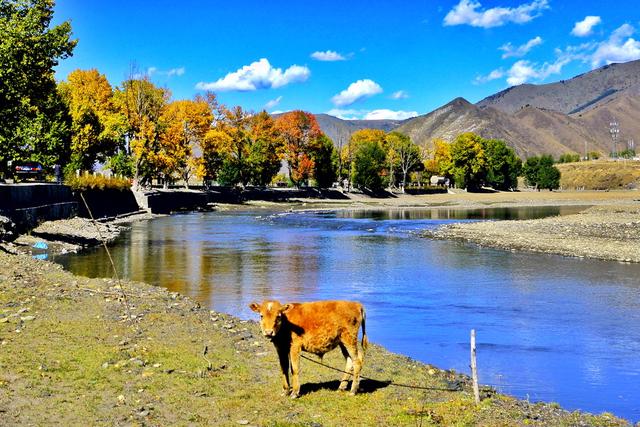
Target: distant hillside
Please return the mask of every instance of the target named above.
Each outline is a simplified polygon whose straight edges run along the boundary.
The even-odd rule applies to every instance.
[[[394,129],[403,122],[399,120],[343,120],[327,114],[315,114],[316,118],[321,128],[326,135],[333,140],[336,146],[341,146],[347,143],[352,133],[358,130],[368,128],[389,131]]]
[[[493,107],[503,112],[512,113],[526,106],[531,106],[571,114],[588,110],[622,94],[640,95],[640,60],[625,63],[608,65],[580,75],[568,80],[542,85],[525,84],[509,88],[488,97],[477,103],[480,108]]]

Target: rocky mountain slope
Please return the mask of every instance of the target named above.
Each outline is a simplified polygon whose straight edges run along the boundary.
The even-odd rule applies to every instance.
[[[571,114],[583,112],[603,103],[616,98],[623,94],[629,94],[640,95],[640,60],[625,63],[608,65],[580,75],[568,80],[542,85],[525,84],[509,88],[486,98],[477,103],[480,108],[493,107],[504,112],[513,113],[526,106],[531,106]]]
[[[581,153],[599,151],[605,157],[614,149],[609,130],[609,123],[615,119],[619,124],[620,132],[616,151],[621,151],[630,146],[633,139],[640,141],[640,60],[626,63],[608,65],[565,81],[542,85],[527,84],[513,87],[484,99],[475,105],[462,98],[457,98],[430,113],[403,121],[384,120],[374,121],[361,120],[357,121],[343,120],[324,114],[317,115],[320,126],[338,146],[343,145],[355,130],[366,128],[382,129],[386,131],[396,129],[411,136],[415,143],[429,146],[437,137],[451,142],[458,135],[465,132],[474,132],[486,138],[504,139],[522,158],[547,153],[556,156],[566,153]]]

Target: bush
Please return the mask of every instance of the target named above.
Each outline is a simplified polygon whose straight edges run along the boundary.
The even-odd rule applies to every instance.
[[[65,180],[65,184],[75,191],[83,191],[89,189],[116,189],[122,191],[130,189],[131,184],[127,178],[111,178],[100,175],[83,175],[79,176],[72,175],[74,176],[68,176]]]
[[[560,156],[558,162],[559,163],[568,163],[579,162],[581,159],[580,155],[576,153],[566,153],[561,155]]]

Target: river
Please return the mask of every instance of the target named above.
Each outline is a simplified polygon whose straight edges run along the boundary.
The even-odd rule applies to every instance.
[[[420,237],[420,231],[454,221],[524,219],[576,212],[576,207],[463,210],[449,209],[417,210],[282,212],[260,210],[181,214],[137,223],[112,246],[112,253],[121,275],[187,294],[212,309],[252,320],[255,316],[247,304],[272,297],[284,301],[304,301],[320,299],[351,299],[363,302],[367,311],[367,331],[369,339],[391,350],[446,369],[469,373],[469,333],[473,327],[477,330],[479,382],[492,385],[505,393],[535,401],[556,401],[566,408],[598,413],[605,410],[634,421],[640,420],[640,265],[497,250],[457,242],[436,241]],[[105,250],[98,248],[76,254],[59,256],[54,259],[76,274],[94,277],[112,277]]]

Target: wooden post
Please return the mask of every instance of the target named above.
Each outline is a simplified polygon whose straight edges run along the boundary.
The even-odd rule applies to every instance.
[[[477,368],[476,357],[476,336],[475,329],[471,329],[471,345],[470,349],[471,363],[472,379],[474,396],[476,404],[480,403],[479,389],[478,382]]]

